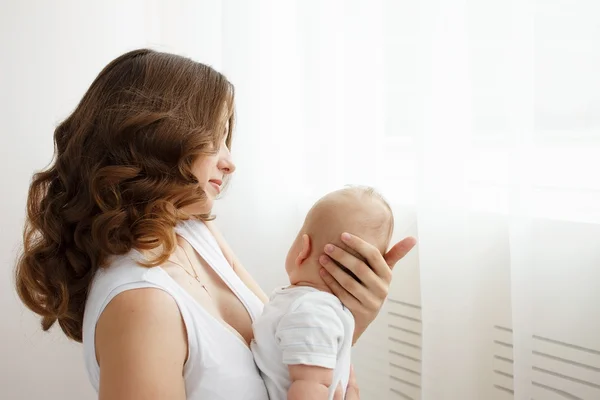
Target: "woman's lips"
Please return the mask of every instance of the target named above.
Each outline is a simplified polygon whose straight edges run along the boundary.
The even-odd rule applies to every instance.
[[[221,191],[222,180],[218,180],[214,179],[216,180],[209,180],[209,183],[214,187],[217,192],[218,193],[222,192]]]

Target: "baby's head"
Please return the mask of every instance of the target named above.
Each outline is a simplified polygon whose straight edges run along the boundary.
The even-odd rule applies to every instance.
[[[341,234],[347,232],[357,236],[375,246],[384,255],[390,243],[394,222],[392,212],[390,207],[380,194],[370,187],[350,187],[329,193],[316,202],[310,210],[307,215],[302,228],[292,245],[286,259],[286,270],[290,278],[290,284],[304,283],[323,287],[323,282],[319,275],[320,265],[318,259],[323,252],[326,244],[331,243],[347,251],[358,258],[363,259],[359,254],[341,242]]]

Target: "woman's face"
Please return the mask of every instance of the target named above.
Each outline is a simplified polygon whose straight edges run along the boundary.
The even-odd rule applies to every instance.
[[[217,197],[220,194],[225,176],[231,174],[235,171],[235,166],[229,149],[226,144],[227,134],[225,134],[220,142],[218,152],[214,155],[198,157],[192,165],[192,171],[201,186],[207,195],[206,201],[198,205],[193,205],[189,207],[189,212],[196,214],[208,214],[212,209],[214,201]],[[225,132],[229,131],[229,122],[225,127]]]

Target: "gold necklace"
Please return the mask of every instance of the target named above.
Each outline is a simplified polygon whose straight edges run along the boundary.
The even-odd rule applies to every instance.
[[[169,260],[170,262],[179,267],[191,277],[199,283],[209,296],[209,297],[213,298],[212,297],[210,293],[206,287],[204,283],[202,283],[186,251],[182,247],[182,250],[185,256],[188,261],[193,272],[193,275],[181,264],[170,259]]]

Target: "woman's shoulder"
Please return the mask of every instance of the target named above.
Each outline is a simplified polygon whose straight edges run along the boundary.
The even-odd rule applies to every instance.
[[[126,255],[112,257],[108,263],[97,271],[94,277],[87,296],[84,315],[84,335],[94,329],[98,319],[106,307],[115,297],[124,292],[127,292],[133,289],[152,288],[158,289],[163,292],[168,292],[173,298],[173,288],[168,276],[160,267],[154,267],[148,268],[138,263],[140,257],[138,253],[133,251]]]
[[[102,267],[97,271],[93,279],[88,297],[88,303],[98,297],[108,296],[113,291],[122,286],[146,283],[153,284],[159,283],[161,279],[158,266],[149,268],[141,265],[138,262],[140,258],[134,251],[126,255],[113,257]]]
[[[131,250],[130,252],[124,255],[116,256],[111,256],[100,269],[98,269],[94,278],[94,283],[98,281],[118,280],[137,279],[145,279],[154,268],[141,265],[143,258],[141,254],[135,250]]]
[[[108,303],[97,320],[96,337],[99,333],[106,332],[104,336],[112,340],[117,337],[124,337],[126,343],[131,340],[138,343],[142,340],[154,340],[159,339],[167,334],[176,333],[182,343],[186,343],[185,330],[180,311],[175,299],[165,291],[151,286],[143,288],[148,290],[130,290],[122,291]],[[165,325],[168,327],[168,332],[160,332]],[[151,332],[154,337],[147,337]],[[156,337],[157,332],[161,333]],[[178,325],[181,329],[177,330]]]
[[[180,325],[182,329],[169,331],[174,335],[181,338],[174,341],[179,349],[186,349],[185,329],[181,323],[182,319],[176,300],[177,294],[173,292],[167,274],[159,267],[148,268],[139,264],[139,254],[132,252],[130,254],[112,257],[107,264],[96,272],[86,301],[83,325],[83,335],[84,355],[89,376],[94,388],[99,389],[99,371],[96,344],[101,345],[105,357],[110,357],[117,343],[113,343],[116,336],[126,341],[153,340],[157,335],[143,335],[147,331],[160,332],[159,326],[153,326],[157,323],[161,326],[167,325],[173,327]],[[114,332],[121,332],[117,336]]]
[[[84,352],[88,370],[93,384],[99,391],[100,379],[99,360],[108,372],[103,379],[104,390],[110,391],[110,387],[117,387],[149,398],[152,390],[162,386],[160,392],[177,393],[184,393],[184,382],[181,374],[173,373],[173,368],[183,371],[188,349],[187,331],[177,303],[173,297],[160,287],[142,278],[148,274],[135,274],[140,271],[133,265],[117,266],[106,275],[101,275],[101,280],[110,278],[114,271],[129,272],[133,269],[131,276],[141,278],[140,284],[132,288],[141,290],[128,290],[127,283],[124,290],[118,290],[114,296],[109,295],[101,310],[93,309],[89,325],[84,332]],[[132,363],[136,365],[135,371],[131,371],[129,367]]]

